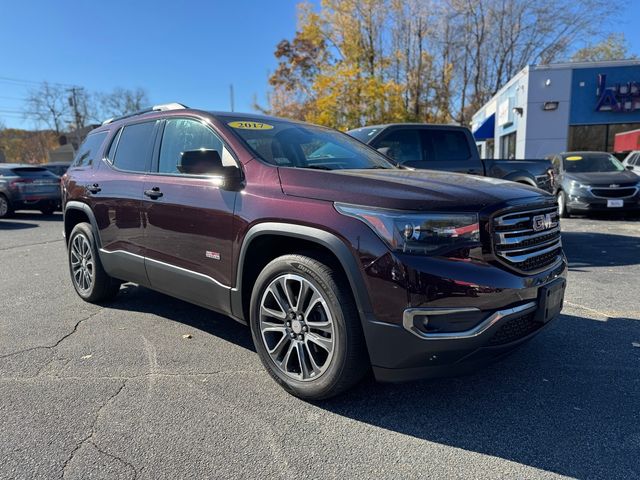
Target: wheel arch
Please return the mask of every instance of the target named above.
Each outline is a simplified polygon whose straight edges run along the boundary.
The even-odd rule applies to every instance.
[[[90,223],[92,227],[95,242],[98,249],[102,246],[98,232],[97,224],[94,213],[88,205],[82,202],[76,201],[70,201],[66,203],[64,211],[64,232],[65,242],[67,245],[71,233],[73,229],[78,223],[85,222]]]
[[[348,282],[362,321],[371,310],[369,298],[358,263],[348,246],[334,234],[318,228],[293,224],[274,222],[267,222],[252,226],[245,236],[239,253],[235,287],[231,291],[231,305],[234,316],[248,322],[249,318],[248,313],[249,301],[254,282],[258,274],[267,263],[281,255],[292,253],[303,253],[311,251],[320,254],[321,258],[333,264],[343,272]]]

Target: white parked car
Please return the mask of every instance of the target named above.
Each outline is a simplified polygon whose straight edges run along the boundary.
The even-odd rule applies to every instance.
[[[631,170],[635,173],[640,175],[640,150],[635,151],[631,151],[626,157],[623,162],[623,165]]]

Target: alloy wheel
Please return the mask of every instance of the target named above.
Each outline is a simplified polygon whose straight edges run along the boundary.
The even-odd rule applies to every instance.
[[[335,345],[335,332],[333,319],[325,298],[313,284],[301,276],[293,274],[285,274],[277,277],[269,285],[262,296],[259,313],[261,338],[271,359],[278,369],[286,375],[300,381],[308,381],[316,379],[324,373],[330,365]]]
[[[90,290],[93,283],[94,271],[94,262],[90,242],[84,235],[80,234],[74,237],[71,243],[71,248],[70,257],[73,279],[76,285],[81,291],[86,292]]]
[[[9,208],[8,203],[5,197],[1,195],[0,196],[0,217],[3,217],[7,215]]]

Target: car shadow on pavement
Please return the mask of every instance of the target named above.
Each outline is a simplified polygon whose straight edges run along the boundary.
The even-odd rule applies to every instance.
[[[603,322],[573,316],[563,315],[545,331],[507,358],[471,376],[418,382],[397,385],[368,382],[340,397],[319,403],[326,410],[381,428],[429,441],[505,459],[548,471],[579,478],[640,478],[640,349],[631,344],[640,341],[640,319],[613,318]],[[407,452],[407,457],[419,457],[413,452]],[[491,477],[486,471],[482,476]]]
[[[23,211],[15,211],[9,219],[12,220],[29,221],[40,222],[63,221],[63,214],[59,212],[56,212],[50,215],[46,215],[39,212]]]
[[[404,435],[508,460],[547,471],[579,478],[640,478],[640,463],[636,460],[640,449],[640,352],[640,319],[616,318],[600,321],[563,314],[535,338],[507,358],[469,376],[428,380],[403,384],[381,384],[368,380],[341,396],[314,404],[329,412]],[[150,313],[199,329],[254,352],[249,329],[227,317],[133,284],[125,284],[110,308]],[[407,452],[407,457],[420,456],[415,452]]]
[[[121,288],[117,297],[107,305],[111,309],[120,309],[126,311],[133,311],[149,313],[192,327],[230,342],[249,350],[255,351],[249,329],[245,326],[224,315],[197,306],[146,288],[130,283],[125,283]]]
[[[31,223],[26,223],[14,222],[6,220],[0,219],[0,231],[5,230],[19,230],[33,228],[35,228],[39,225]]]
[[[573,270],[583,267],[616,266],[623,266],[640,264],[640,237],[615,234],[584,232],[562,232],[562,238],[563,246],[569,262],[569,268]]]

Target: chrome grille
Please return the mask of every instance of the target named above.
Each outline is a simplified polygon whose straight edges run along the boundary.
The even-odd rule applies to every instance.
[[[524,272],[531,272],[545,268],[555,263],[562,253],[562,249],[558,211],[556,206],[544,206],[537,208],[503,213],[493,218],[493,247],[496,257],[510,268]]]

